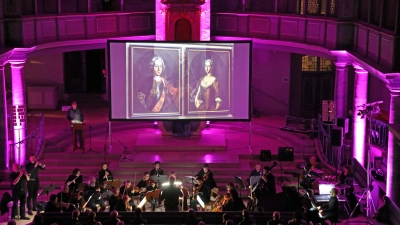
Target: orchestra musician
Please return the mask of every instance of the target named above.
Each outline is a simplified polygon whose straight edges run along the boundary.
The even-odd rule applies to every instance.
[[[47,203],[44,210],[46,212],[60,212],[60,206],[59,208],[60,204],[57,201],[57,196],[56,194],[52,194],[50,195],[50,199]]]
[[[321,219],[322,219],[321,223],[324,224],[328,224],[324,221],[326,220],[330,220],[331,222],[336,221],[337,221],[339,214],[339,205],[337,197],[338,191],[336,188],[332,188],[330,192],[330,197],[331,195],[329,202],[327,203],[322,206],[317,207],[319,211],[320,215],[322,215]]]
[[[103,163],[102,165],[102,169],[98,172],[98,175],[99,183],[103,183],[105,181],[111,181],[113,180],[113,176],[111,171],[108,167],[108,164],[107,163]]]
[[[153,168],[150,172],[150,176],[155,176],[164,175],[164,171],[160,168],[160,163],[159,161],[155,161],[154,166],[154,170]]]
[[[190,207],[193,211],[197,211],[197,204],[199,204],[199,202],[197,199],[197,195],[202,200],[205,205],[210,201],[210,192],[209,188],[205,185],[204,186],[203,178],[202,176],[198,176],[196,179],[197,186],[195,191],[194,192],[194,199],[190,201]]]
[[[122,187],[120,187],[119,192],[119,199],[122,199],[125,195],[129,197],[129,201],[130,207],[131,205],[133,209],[137,207],[136,206],[134,202],[133,197],[135,192],[135,188],[133,187],[131,181],[129,180],[124,181],[124,182]],[[115,210],[119,211],[116,209],[115,209]],[[118,202],[117,203],[118,205]]]
[[[79,184],[83,182],[80,169],[76,168],[72,171],[72,174],[70,175],[69,176],[65,182],[69,187],[69,190],[72,192],[76,191],[78,188]]]
[[[145,172],[143,178],[136,186],[139,190],[139,193],[141,193],[140,198],[141,201],[144,197],[144,195],[143,194],[150,191],[154,191],[155,189],[155,183],[154,181],[150,179],[150,174],[147,172]],[[154,212],[156,201],[155,199],[151,199],[150,202],[152,204],[152,208]],[[143,211],[145,211],[145,207],[143,207]]]
[[[240,211],[245,208],[243,201],[239,196],[239,195],[233,183],[229,183],[226,185],[227,193],[229,193],[231,195],[233,202],[233,210],[236,211]],[[226,211],[228,211],[227,209]]]
[[[39,187],[39,180],[38,173],[39,175],[39,170],[43,170],[45,169],[45,165],[38,162],[36,159],[34,154],[29,155],[29,161],[25,166],[25,168],[30,177],[30,178],[27,184],[28,194],[27,203],[28,213],[29,215],[33,215],[32,210],[37,212],[37,195]],[[33,203],[33,207],[31,203],[31,201]]]
[[[96,190],[96,178],[94,177],[89,177],[84,188],[85,195],[85,199],[89,199],[89,198]]]
[[[184,187],[183,186],[183,180],[181,178],[177,178],[176,173],[175,171],[171,171],[170,176],[171,177],[175,178],[175,182],[178,183],[176,182],[181,182],[181,184],[175,185],[176,187],[181,189],[181,190],[185,189],[187,193],[187,189]],[[184,194],[182,198],[184,203],[183,206],[183,210],[185,210],[185,212],[188,208],[187,202],[187,198]],[[180,202],[180,205],[182,205],[182,202]]]
[[[204,164],[202,169],[200,170],[196,176],[196,181],[198,177],[203,179],[203,185],[205,185],[208,189],[210,192],[215,186],[216,188],[216,183],[213,177],[213,174],[209,168],[209,166],[208,164]]]
[[[26,216],[26,209],[25,211],[26,204],[26,200],[27,182],[30,179],[28,174],[26,171],[20,170],[20,165],[16,163],[15,162],[12,166],[12,171],[9,176],[11,185],[12,193],[13,206],[12,207],[12,214],[11,219],[14,219],[17,214],[18,202],[19,200],[20,206],[20,219],[27,220],[31,219],[27,217]]]
[[[72,195],[70,192],[69,187],[67,184],[63,184],[61,187],[61,189],[62,191],[57,194],[57,202],[62,204],[63,205],[62,209],[63,211],[67,211],[67,208],[64,208],[64,206],[70,203]]]
[[[121,200],[122,196],[120,194],[120,189],[118,188],[113,188],[112,190],[113,194],[114,195],[110,196],[109,201],[110,211],[116,210],[115,209],[115,207],[119,200]]]
[[[304,189],[308,189],[313,187],[313,182],[315,182],[315,180],[313,177],[319,176],[318,175],[316,172],[316,170],[321,170],[321,166],[317,163],[316,158],[315,156],[311,156],[309,162],[304,169],[302,176],[302,179],[300,180],[300,184]],[[314,186],[317,186],[315,183]]]
[[[346,179],[349,178],[353,178],[353,176],[354,176],[352,171],[351,166],[347,165],[343,165],[342,170],[342,174],[341,172],[339,180],[337,184],[337,185],[341,185],[346,184]]]
[[[276,194],[275,179],[274,175],[271,172],[271,167],[265,166],[263,169],[263,174],[260,179],[255,185],[257,185],[257,187],[255,191],[255,195],[257,199],[268,194]],[[253,187],[251,186],[250,186],[251,188]]]
[[[251,185],[250,184],[250,177],[255,176],[261,176],[263,171],[262,172],[260,163],[256,163],[255,168],[252,172],[251,170],[251,172],[248,179],[246,180],[247,184]]]
[[[119,212],[123,212],[132,211],[134,210],[134,208],[130,203],[131,199],[128,195],[124,195],[122,198],[122,200],[119,200],[115,206],[115,210]]]
[[[165,211],[167,212],[170,211],[179,211],[179,197],[183,196],[183,194],[181,190],[174,185],[175,181],[175,177],[171,176],[169,178],[169,186],[163,190],[160,196],[160,201],[164,200]]]

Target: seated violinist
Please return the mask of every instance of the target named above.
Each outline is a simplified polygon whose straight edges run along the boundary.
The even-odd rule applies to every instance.
[[[87,202],[86,207],[91,209],[93,212],[97,212],[97,205],[102,205],[103,202],[102,202],[101,198],[100,187],[95,187],[95,191],[87,198]]]
[[[231,194],[230,193],[226,193],[219,202],[219,206],[220,205],[222,210],[220,211],[235,211],[234,205],[234,201]]]
[[[145,172],[142,180],[138,183],[136,187],[138,187],[141,193],[148,191],[153,191],[155,188],[155,183],[154,181],[150,179],[150,174],[147,172]]]
[[[120,189],[118,188],[113,188],[112,190],[113,194],[114,195],[110,196],[109,201],[110,211],[116,210],[115,209],[115,207],[119,200],[121,200],[122,196],[120,194]]]
[[[111,181],[113,180],[113,176],[111,171],[112,170],[108,169],[108,165],[107,163],[103,163],[102,165],[102,169],[98,172],[98,175],[99,183],[103,183],[105,181]]]
[[[205,206],[210,200],[210,191],[206,185],[203,185],[203,178],[201,177],[197,177],[196,180],[197,183],[197,187],[195,191],[194,192],[194,200],[191,200],[190,203],[190,208],[194,210],[192,211],[197,211],[197,204],[199,204],[201,205],[198,199],[197,198],[198,195],[200,199],[203,203]]]
[[[209,168],[209,166],[208,164],[204,164],[202,169],[200,170],[196,176],[196,178],[202,178],[204,182],[202,183],[211,191],[215,186],[216,188],[216,183],[213,177],[213,174]]]
[[[154,181],[150,179],[150,174],[147,172],[145,172],[142,180],[138,183],[136,187],[138,188],[139,192],[139,193],[143,193],[143,194],[150,191],[154,191],[155,189],[155,183]],[[156,200],[154,199],[150,200],[150,201],[152,205],[152,209],[154,210],[156,202]],[[141,195],[140,198],[141,201],[144,197],[144,195]],[[143,207],[143,211],[145,211],[145,207]]]
[[[134,192],[132,184],[130,180],[127,180],[123,182],[123,186],[120,187],[120,193],[123,197],[123,195],[129,195],[127,196],[131,197],[133,196],[133,192]]]
[[[50,197],[50,199],[46,205],[44,211],[47,212],[60,212],[59,203],[57,203],[57,195],[55,194],[51,194]]]

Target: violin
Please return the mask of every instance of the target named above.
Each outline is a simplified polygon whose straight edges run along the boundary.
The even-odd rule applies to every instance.
[[[197,195],[199,192],[203,184],[199,185],[196,189],[195,188],[194,195]]]
[[[206,171],[208,172],[204,174],[203,177],[203,181],[204,181],[208,180],[210,172],[211,171]]]

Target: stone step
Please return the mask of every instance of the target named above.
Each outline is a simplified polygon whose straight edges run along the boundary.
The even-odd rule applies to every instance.
[[[50,160],[48,161],[55,160],[74,160],[74,163],[77,159],[77,161],[82,160],[93,160],[91,159],[98,160],[103,160],[104,162],[104,156],[103,152],[99,153],[86,152],[82,155],[82,151],[76,150],[74,154],[71,150],[71,152],[64,152],[60,153],[50,152],[45,152],[43,156],[43,161],[46,160]],[[118,160],[121,158],[121,154],[107,154],[106,156],[106,160],[108,161],[113,160]]]
[[[162,167],[165,168],[172,167],[197,168],[197,172],[204,164],[204,163],[184,162],[179,163],[175,162],[170,162],[166,163],[162,163]],[[144,168],[148,169],[151,164],[147,163],[140,163],[122,162],[119,164],[120,168]],[[210,168],[210,169],[215,168],[224,167],[235,168],[240,167],[240,163],[238,162],[231,162],[233,163],[228,162],[224,163],[217,162],[215,163],[208,163]]]

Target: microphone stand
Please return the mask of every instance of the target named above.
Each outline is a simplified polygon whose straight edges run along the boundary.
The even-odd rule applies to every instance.
[[[89,143],[90,149],[86,152],[91,152],[100,153],[97,151],[92,150],[92,136],[91,132],[92,130],[92,126],[90,124],[86,123],[89,127]]]
[[[123,157],[120,161],[121,163],[124,159],[125,160],[133,161],[133,159],[127,158],[126,155],[132,153],[127,149],[129,148],[125,146],[120,140],[116,139],[124,148],[123,153]]]

